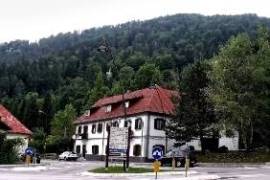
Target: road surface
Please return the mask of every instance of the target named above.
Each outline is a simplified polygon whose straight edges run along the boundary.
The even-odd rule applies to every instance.
[[[0,166],[0,180],[91,180],[100,180],[104,179],[121,180],[131,180],[135,179],[142,180],[151,180],[155,179],[154,174],[142,175],[143,174],[135,175],[116,176],[104,175],[95,175],[87,173],[87,170],[92,169],[98,167],[104,166],[104,162],[94,162],[84,161],[78,162],[52,161],[48,161],[41,166],[28,167],[26,166],[20,166],[10,167]],[[191,168],[190,173],[188,178],[184,178],[184,172],[183,168],[177,170],[178,174],[170,174],[162,175],[158,176],[158,179],[167,180],[179,180],[183,179],[198,180],[204,180],[208,179],[217,180],[270,180],[270,165],[258,165],[256,166],[232,167],[197,167]],[[151,167],[149,163],[148,167]]]

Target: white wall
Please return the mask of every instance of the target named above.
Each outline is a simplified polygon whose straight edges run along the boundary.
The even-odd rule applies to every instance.
[[[166,138],[165,131],[161,130],[154,129],[154,122],[156,118],[162,118],[168,121],[169,119],[168,117],[155,115],[150,115],[146,114],[142,114],[135,116],[126,118],[127,120],[131,120],[132,124],[131,125],[131,129],[133,132],[133,138],[130,143],[130,156],[133,156],[133,148],[136,144],[141,145],[142,152],[141,153],[141,157],[145,157],[152,158],[152,150],[154,145],[162,145],[165,147],[165,151],[172,149],[175,141]],[[82,145],[85,144],[87,149],[87,154],[92,154],[92,145],[99,145],[99,155],[105,155],[106,153],[107,137],[106,124],[115,121],[119,121],[119,127],[124,127],[124,118],[118,118],[113,120],[96,122],[81,125],[76,125],[76,134],[77,134],[79,126],[83,127],[81,133],[83,133],[84,126],[88,126],[88,140],[84,140],[76,139],[74,149],[76,152],[76,146],[79,145],[81,146],[81,153],[82,151]],[[219,147],[223,145],[227,146],[231,150],[238,150],[238,134],[233,138],[228,138],[223,135],[219,140]],[[201,145],[200,140],[193,140],[187,143],[189,145],[194,146],[195,150],[201,150]],[[143,124],[142,129],[135,130],[135,120],[138,118],[142,118]],[[103,123],[102,133],[97,133],[98,123]],[[96,123],[96,133],[92,134],[92,125]],[[148,124],[149,126],[149,132],[148,129]]]
[[[7,134],[6,138],[9,139],[21,139],[23,143],[23,144],[17,147],[18,152],[20,153],[24,153],[26,148],[28,147],[29,140],[29,136],[28,135],[18,134]]]

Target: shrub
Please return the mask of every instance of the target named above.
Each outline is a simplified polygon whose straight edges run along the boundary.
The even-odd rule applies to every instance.
[[[1,134],[0,137],[0,143],[1,141],[0,148],[0,164],[11,164],[17,162],[19,159],[17,148],[20,145],[22,145],[22,141],[19,139],[13,139],[7,140],[3,134]]]

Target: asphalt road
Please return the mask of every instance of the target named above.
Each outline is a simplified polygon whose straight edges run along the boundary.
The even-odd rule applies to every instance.
[[[104,162],[92,162],[86,161],[78,162],[52,161],[48,161],[41,166],[30,167],[24,166],[20,166],[10,167],[0,166],[0,180],[99,180],[103,179],[122,180],[134,180],[132,179],[146,180],[155,179],[154,174],[142,175],[130,175],[120,176],[100,175],[96,175],[88,174],[87,170],[98,167],[104,166]],[[202,180],[207,179],[218,180],[239,180],[237,179],[244,180],[270,180],[270,165],[259,165],[255,166],[233,167],[195,167],[190,170],[189,178],[185,178],[184,175],[183,168],[176,170],[183,174],[174,174],[160,175],[158,179],[170,180],[179,179],[190,179],[195,180],[199,179]],[[151,165],[144,165],[149,167]]]

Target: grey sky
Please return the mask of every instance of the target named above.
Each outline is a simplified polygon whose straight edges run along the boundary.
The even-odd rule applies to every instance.
[[[269,8],[270,2],[269,0],[0,0],[0,42],[8,41],[18,39],[26,39],[31,41],[35,41],[43,37],[47,37],[62,32],[67,32],[77,30],[82,30],[93,27],[98,27],[104,25],[113,25],[126,22],[132,20],[143,20],[161,16],[179,13],[198,13],[206,15],[223,14],[232,14],[255,13],[261,16],[270,17],[270,12]]]

